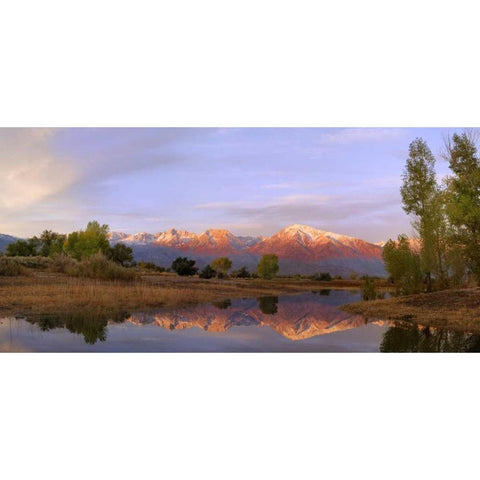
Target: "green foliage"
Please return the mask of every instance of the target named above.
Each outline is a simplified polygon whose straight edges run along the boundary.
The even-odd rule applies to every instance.
[[[447,144],[447,156],[450,168],[454,175],[447,180],[447,213],[453,231],[451,238],[452,243],[461,248],[466,259],[468,268],[472,271],[477,281],[480,282],[480,161],[474,135],[468,131],[460,135],[454,134]]]
[[[447,225],[444,204],[444,194],[436,184],[435,159],[426,142],[422,138],[418,138],[409,145],[409,155],[403,177],[403,184],[401,188],[403,207],[406,213],[414,216],[413,226],[421,239],[421,249],[420,256],[422,269],[426,276],[428,292],[432,290],[432,273],[441,284],[445,281],[445,261],[446,247],[445,240]]]
[[[420,292],[422,288],[422,274],[420,262],[420,257],[416,252],[412,251],[409,245],[408,238],[404,235],[400,235],[397,242],[389,240],[384,247],[382,255],[387,271],[393,280],[399,287],[400,292],[407,295]]]
[[[249,278],[252,276],[250,272],[248,270],[246,266],[242,266],[240,269],[233,272],[232,272],[231,276],[235,278]]]
[[[273,315],[277,313],[278,311],[278,300],[279,300],[277,296],[269,296],[267,297],[260,297],[256,300],[258,300],[259,307],[262,313],[268,315]]]
[[[217,274],[216,270],[215,270],[210,266],[212,265],[206,265],[201,272],[200,271],[199,277],[203,279],[210,279],[216,276]]]
[[[8,245],[6,249],[6,255],[11,257],[18,256],[25,257],[38,255],[39,241],[36,237],[34,237],[27,240],[18,240]]]
[[[178,257],[172,262],[171,269],[175,272],[181,276],[191,276],[195,275],[198,271],[198,269],[195,265],[195,260],[188,259],[187,257]]]
[[[122,243],[118,243],[109,249],[108,257],[114,262],[123,266],[127,266],[131,265],[134,259],[133,254],[133,250],[129,247]]]
[[[46,257],[51,257],[56,254],[62,253],[63,251],[64,244],[66,240],[66,235],[61,234],[48,230],[44,230],[40,236],[39,241],[40,246],[39,249],[39,255]]]
[[[211,263],[212,268],[218,273],[223,275],[223,276],[227,275],[228,272],[232,266],[232,262],[229,258],[225,257],[219,257],[221,258],[214,259]]]
[[[278,256],[273,254],[264,254],[261,258],[258,264],[257,269],[257,273],[260,278],[271,279],[275,277],[279,271]]]
[[[362,299],[365,301],[369,301],[377,299],[384,298],[384,294],[377,292],[374,278],[367,275],[363,278],[362,289],[361,288]]]
[[[110,251],[110,247],[108,239],[108,233],[109,229],[108,225],[101,225],[96,221],[92,221],[88,223],[87,228],[83,231],[73,232],[69,234],[65,244],[65,250],[69,255],[78,260],[90,257],[100,252],[107,256]]]

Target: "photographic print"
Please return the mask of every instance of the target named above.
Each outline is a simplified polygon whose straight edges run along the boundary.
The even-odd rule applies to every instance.
[[[465,129],[406,128],[2,128],[0,132],[0,351],[11,352],[468,352],[480,350],[479,306],[480,256],[480,162],[477,131]]]

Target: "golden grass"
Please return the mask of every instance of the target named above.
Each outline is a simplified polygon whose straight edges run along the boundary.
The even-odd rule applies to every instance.
[[[353,303],[340,307],[347,312],[361,315],[369,319],[407,321],[421,325],[461,331],[467,331],[471,333],[480,333],[480,288],[465,288],[467,289],[447,290],[430,293],[398,297],[388,299]]]
[[[343,288],[348,289],[359,288],[360,282],[346,281],[321,282],[302,279],[281,279],[268,280],[254,279],[204,280],[197,278],[181,277],[174,275],[146,275],[133,282],[107,281],[69,277],[63,274],[36,272],[30,277],[0,277],[0,317],[15,314],[32,315],[73,313],[97,314],[108,313],[114,315],[119,312],[139,310],[146,310],[164,307],[180,307],[203,302],[219,301],[231,298],[265,296],[323,290],[329,288]]]

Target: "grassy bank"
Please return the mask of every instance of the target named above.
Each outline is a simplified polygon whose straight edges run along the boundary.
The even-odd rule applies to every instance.
[[[471,333],[480,333],[480,288],[470,288],[466,289],[448,290],[425,294],[420,294],[365,302],[361,302],[345,305],[341,308],[347,312],[361,315],[369,319],[391,320],[398,321],[406,321],[422,325],[461,331],[467,331]]]
[[[176,275],[162,274],[143,275],[131,282],[97,280],[84,278],[73,278],[64,274],[35,271],[28,276],[8,277],[0,277],[0,316],[16,315],[71,314],[99,315],[104,314],[114,316],[123,312],[154,309],[165,307],[180,307],[200,303],[234,298],[266,296],[298,293],[308,291],[319,291],[332,288],[349,289],[358,289],[361,282],[352,280],[342,280],[323,282],[304,279],[294,279],[278,278],[273,280],[251,279],[203,280],[196,277],[180,277]]]

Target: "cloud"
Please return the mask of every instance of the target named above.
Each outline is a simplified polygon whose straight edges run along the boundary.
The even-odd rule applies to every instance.
[[[56,131],[50,129],[18,129],[0,129],[0,206],[3,211],[10,210],[24,209],[48,197],[59,193],[67,188],[75,182],[78,173],[73,163],[55,156],[51,152],[50,145]]]
[[[397,140],[403,136],[405,132],[401,129],[395,128],[350,128],[338,130],[339,131],[320,134],[319,143],[328,145],[335,144],[340,144],[364,142],[372,142]]]
[[[292,223],[305,223],[322,229],[360,236],[366,238],[370,237],[367,225],[373,222],[377,225],[384,224],[384,218],[390,218],[389,213],[399,209],[399,192],[386,191],[375,195],[361,194],[352,194],[348,196],[326,195],[291,195],[278,197],[272,200],[253,202],[215,202],[195,205],[194,208],[214,212],[218,215],[238,219],[239,224],[245,224],[264,225],[264,234],[269,234]]]

